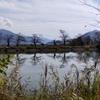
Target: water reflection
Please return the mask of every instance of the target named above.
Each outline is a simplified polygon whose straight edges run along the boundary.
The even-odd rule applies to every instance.
[[[60,53],[62,54],[58,53],[60,54],[55,53],[53,54],[48,55],[48,57],[50,57],[54,59],[54,60],[59,59],[59,62],[62,62],[60,64],[60,68],[62,68],[66,67],[66,64],[68,64],[69,60],[73,58],[73,56],[71,55],[67,55],[67,53]]]
[[[16,55],[15,53],[15,58],[17,62],[19,65],[19,66],[23,66],[24,62],[25,64],[26,58],[27,57],[24,57],[18,53]]]
[[[35,52],[31,58],[31,61],[30,61],[33,65],[37,65],[39,63],[41,63],[39,62],[43,59],[42,56],[37,56],[37,54]]]
[[[2,73],[6,75],[5,69],[7,69],[12,68],[7,66],[14,63],[16,64],[16,60],[20,67],[19,69],[19,73],[23,78],[23,80],[30,76],[31,78],[30,86],[35,86],[37,85],[37,81],[35,80],[38,80],[40,76],[39,77],[39,73],[43,72],[43,68],[41,68],[45,66],[41,66],[42,61],[43,62],[45,63],[45,61],[48,65],[52,64],[55,69],[57,69],[57,70],[59,74],[60,78],[63,78],[64,75],[67,74],[71,67],[70,66],[75,64],[77,66],[78,70],[80,70],[85,67],[82,66],[86,64],[91,64],[92,66],[93,61],[99,59],[100,57],[100,53],[98,52],[84,52],[80,53],[76,52],[70,52],[66,53],[54,53],[42,54],[44,53],[40,54],[39,53],[27,54],[1,54],[0,57],[0,73]]]
[[[98,52],[84,52],[82,53],[77,53],[77,55],[75,57],[77,62],[80,63],[88,63],[89,61],[93,61],[99,59],[100,59],[100,53]]]

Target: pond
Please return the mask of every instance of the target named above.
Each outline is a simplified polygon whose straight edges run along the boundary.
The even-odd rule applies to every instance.
[[[0,72],[5,75],[9,75],[11,71],[11,69],[13,69],[16,65],[17,64],[19,66],[18,71],[21,78],[22,76],[22,85],[25,81],[26,80],[30,77],[29,87],[31,88],[32,87],[36,87],[38,86],[41,74],[42,73],[44,73],[45,66],[47,65],[48,67],[48,73],[50,69],[49,66],[51,65],[54,69],[55,70],[57,71],[61,80],[63,81],[63,77],[64,75],[69,73],[71,68],[72,68],[72,65],[78,66],[77,67],[80,72],[84,67],[87,63],[89,67],[90,66],[92,65],[94,60],[98,59],[100,56],[99,52],[91,52],[87,51],[89,52],[74,52],[58,53],[41,53],[25,54],[1,54],[0,57],[1,68]],[[76,69],[72,70],[75,71],[75,70]]]

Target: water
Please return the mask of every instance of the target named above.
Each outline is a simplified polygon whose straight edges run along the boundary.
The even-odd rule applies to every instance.
[[[84,52],[80,53],[76,52],[68,52],[66,53],[50,53],[46,54],[44,53],[40,54],[40,53],[35,54],[37,53],[29,54],[4,54],[0,56],[1,60],[1,62],[4,62],[2,58],[4,58],[8,61],[5,62],[10,62],[5,65],[9,67],[5,69],[7,70],[6,71],[7,75],[8,75],[13,67],[15,67],[15,64],[18,63],[19,67],[19,73],[22,78],[22,83],[24,83],[27,78],[30,77],[30,80],[29,87],[34,87],[38,86],[38,82],[40,79],[40,74],[43,73],[44,70],[43,69],[47,63],[48,66],[52,65],[54,69],[58,71],[59,76],[61,80],[63,80],[63,76],[69,72],[71,68],[71,65],[74,64],[76,65],[79,71],[80,71],[84,68],[85,64],[88,64],[89,66],[93,64],[93,61],[97,59],[97,57],[98,59],[100,54],[97,52]],[[48,67],[48,71],[50,70]],[[75,71],[75,67],[74,70],[72,71]]]

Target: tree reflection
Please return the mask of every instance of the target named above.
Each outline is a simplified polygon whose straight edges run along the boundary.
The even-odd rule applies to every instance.
[[[62,68],[66,67],[66,64],[68,64],[69,60],[73,58],[70,54],[70,56],[66,55],[66,53],[56,55],[58,54],[55,53],[51,55],[48,55],[48,56],[53,58],[54,59],[59,59],[61,63],[60,66],[60,68]]]
[[[89,56],[88,56],[84,53],[77,53],[76,60],[76,61],[80,63],[80,62],[85,63],[87,63],[89,60]]]
[[[23,66],[24,62],[25,64],[26,58],[24,57],[22,57],[22,55],[18,53],[16,55],[16,60],[19,66]]]
[[[91,60],[95,60],[100,59],[100,54],[97,52],[92,52],[88,53],[90,52],[86,53],[88,52],[85,52],[81,53],[76,53],[78,54],[74,57],[76,57],[76,61],[79,63],[82,63],[80,62],[84,63],[88,63],[89,61],[89,60],[93,59]]]
[[[61,56],[56,54],[58,53],[53,53],[49,55],[46,56],[53,58],[54,59],[60,58],[59,57]]]
[[[56,53],[54,53],[53,56],[50,56],[54,59],[56,59]]]
[[[60,60],[61,58],[60,62],[61,62],[60,68],[64,68],[68,62],[69,59],[70,58],[66,56],[66,53],[63,53],[63,56],[60,56]]]
[[[37,56],[35,52],[31,58],[31,63],[34,65],[36,65],[43,59],[42,56]]]
[[[73,56],[71,55],[66,55],[66,53],[63,53],[63,55],[59,56],[60,60],[61,63],[60,68],[62,68],[66,67],[66,63],[67,65],[69,61],[72,60]]]

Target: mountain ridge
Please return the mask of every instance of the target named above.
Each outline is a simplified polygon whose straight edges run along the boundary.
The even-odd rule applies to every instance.
[[[98,30],[94,30],[92,31],[87,32],[84,34],[80,36],[83,38],[87,38],[85,37],[90,36],[92,38],[96,38],[97,36],[96,32],[97,33],[99,33],[100,35],[100,31]]]
[[[85,41],[88,36],[92,41],[98,40],[97,39],[99,35],[100,37],[100,31],[98,30],[95,30],[87,32],[80,36],[78,37],[81,37],[83,42]],[[6,34],[12,34],[16,36],[17,34],[8,30],[4,29],[0,29],[0,33],[2,33],[4,37]],[[49,46],[49,42],[52,46],[53,44],[53,40],[51,40],[47,38],[42,38],[42,43],[44,44],[48,44]],[[32,44],[31,41],[31,36],[27,36],[23,35],[23,36],[26,40],[26,42],[25,43],[23,42],[22,44],[28,44],[28,45]],[[58,46],[60,42],[61,45],[62,43],[62,41],[61,40],[57,40],[59,41]],[[70,40],[74,40],[75,38],[74,39],[70,39]],[[3,42],[2,41],[2,43],[3,43]],[[67,45],[67,42],[66,43]]]
[[[4,29],[0,29],[0,34],[1,32],[3,36],[7,34],[11,34],[16,36],[17,34],[11,31]],[[31,41],[30,37],[31,39],[31,36],[27,36],[23,35],[24,39],[25,38],[27,42],[27,44],[33,44],[29,41]],[[42,41],[44,44],[52,40],[46,38],[42,38]]]

